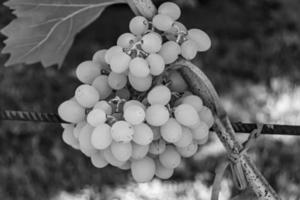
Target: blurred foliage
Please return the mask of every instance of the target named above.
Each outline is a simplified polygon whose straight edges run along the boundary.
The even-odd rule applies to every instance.
[[[234,120],[269,122],[280,122],[297,124],[300,111],[299,103],[300,61],[300,3],[296,0],[268,0],[242,1],[190,0],[186,1],[176,0],[183,6],[183,15],[180,20],[189,27],[198,27],[204,30],[211,36],[213,43],[211,50],[198,56],[195,61],[211,79],[222,97],[224,104]],[[116,186],[128,188],[127,182],[131,182],[128,174],[109,167],[99,171],[91,165],[88,159],[78,152],[71,149],[61,141],[61,129],[59,125],[36,123],[8,122],[0,122],[0,199],[14,200],[29,199],[48,199],[57,195],[62,191],[77,192],[83,188],[90,187],[95,189],[97,193]],[[78,82],[74,76],[74,70],[77,64],[84,60],[89,59],[96,50],[113,45],[120,34],[128,30],[128,22],[133,15],[127,6],[113,6],[105,11],[102,17],[77,36],[74,44],[61,70],[54,67],[45,69],[39,64],[25,67],[21,65],[8,68],[1,67],[9,55],[0,55],[0,109],[16,109],[33,111],[55,112],[59,103],[71,96]],[[251,152],[262,172],[278,192],[286,199],[295,199],[300,198],[300,156],[300,139],[291,138],[288,140],[276,137],[266,136],[259,140]],[[199,174],[206,179],[201,179],[206,186],[211,185],[215,167],[225,151],[214,153],[215,145],[204,158],[187,160],[177,172],[171,181],[177,183],[196,180]],[[13,17],[8,9],[0,5],[0,28],[6,25]],[[0,41],[6,39],[0,34]],[[0,42],[0,50],[4,44]],[[154,1],[158,4],[164,1]],[[203,190],[204,186],[196,189]],[[238,192],[233,190],[233,195]]]

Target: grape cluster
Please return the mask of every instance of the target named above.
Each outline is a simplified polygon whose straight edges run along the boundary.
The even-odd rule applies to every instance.
[[[193,59],[198,51],[206,51],[210,46],[210,40],[204,32],[198,29],[187,30],[181,23],[176,21],[180,16],[181,12],[176,4],[168,2],[161,5],[158,10],[158,14],[154,16],[151,22],[140,16],[135,17],[130,21],[129,28],[132,33],[124,33],[118,38],[117,45],[107,50],[100,50],[96,52],[91,60],[79,64],[76,70],[76,76],[82,83],[75,91],[74,97],[62,103],[58,109],[59,116],[70,124],[62,124],[64,129],[62,137],[64,142],[88,156],[95,167],[102,168],[109,164],[124,170],[131,169],[132,176],[138,182],[148,182],[155,176],[165,180],[171,177],[175,169],[181,162],[181,158],[191,157],[198,151],[199,145],[205,144],[209,136],[209,130],[214,123],[214,119],[210,109],[203,105],[201,98],[191,93],[186,82],[178,71],[169,64],[174,62],[181,56],[186,59]]]
[[[128,80],[131,86],[136,90],[141,92],[146,91],[151,87],[153,77],[161,75],[165,70],[166,66],[176,61],[180,56],[188,60],[195,58],[197,52],[207,51],[211,45],[210,39],[206,33],[199,29],[192,29],[188,30],[183,24],[177,21],[181,14],[180,8],[175,4],[171,2],[167,2],[158,7],[158,14],[153,17],[152,21],[148,21],[144,16],[137,16],[132,19],[129,24],[129,28],[130,32],[122,34],[118,39],[116,45],[106,50],[99,50],[94,56],[93,60],[103,62],[109,65],[111,70],[109,75],[110,79],[115,79],[116,75],[119,80],[118,82],[111,82],[110,86],[117,90],[123,88],[126,84],[126,76],[128,76]]]

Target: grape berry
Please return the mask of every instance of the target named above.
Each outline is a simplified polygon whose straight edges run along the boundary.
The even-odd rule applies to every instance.
[[[207,51],[210,47],[211,43],[207,34],[199,29],[187,29],[184,25],[177,21],[181,14],[180,8],[172,2],[165,2],[158,9],[158,14],[150,21],[141,16],[134,17],[129,24],[130,33],[124,33],[118,39],[116,45],[108,49],[100,50],[95,53],[92,60],[83,62],[76,68],[76,77],[83,83],[75,90],[74,97],[64,102],[59,106],[58,111],[61,118],[71,124],[62,124],[64,130],[62,135],[63,141],[75,149],[79,150],[91,159],[91,163],[98,168],[103,168],[109,164],[124,170],[131,169],[132,176],[138,182],[148,182],[155,176],[162,179],[167,179],[171,177],[175,168],[179,166],[182,158],[190,157],[197,153],[199,146],[205,144],[209,136],[209,130],[214,123],[214,119],[210,109],[204,106],[201,98],[192,94],[188,89],[188,85],[174,66],[170,65],[180,58],[190,60],[194,58],[198,52]]]

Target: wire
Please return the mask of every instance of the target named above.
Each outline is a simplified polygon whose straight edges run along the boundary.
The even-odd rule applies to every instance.
[[[68,123],[63,120],[55,113],[50,113],[30,112],[26,111],[4,110],[0,110],[0,120],[21,121],[43,122],[52,123]],[[279,135],[289,135],[300,136],[300,126],[287,125],[271,124],[263,124],[262,134]],[[235,132],[240,133],[251,133],[254,129],[258,128],[256,123],[250,123],[234,122],[236,123],[232,123],[233,129],[234,127]]]
[[[31,112],[23,111],[5,110],[0,110],[0,120],[4,120],[23,121],[44,122],[53,123],[67,123],[59,117],[58,114],[52,113],[47,113]]]

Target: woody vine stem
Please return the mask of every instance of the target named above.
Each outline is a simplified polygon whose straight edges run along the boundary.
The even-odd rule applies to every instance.
[[[220,102],[219,98],[215,89],[204,73],[197,67],[190,62],[185,60],[181,60],[174,64],[182,66],[180,71],[183,76],[192,89],[193,93],[201,97],[206,105],[214,112],[215,121],[214,130],[225,147],[230,158],[235,158],[234,165],[238,169],[242,170],[236,173],[238,177],[245,175],[247,182],[259,199],[268,200],[279,200],[280,198],[254,164],[251,159],[243,149],[243,146],[236,140],[235,133],[227,114]],[[126,0],[136,15],[142,15],[149,19],[151,19],[156,14],[157,10],[155,6],[151,0]]]

